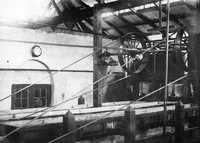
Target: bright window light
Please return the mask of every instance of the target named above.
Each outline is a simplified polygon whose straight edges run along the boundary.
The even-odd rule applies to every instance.
[[[44,17],[44,12],[47,6],[50,1],[51,0],[0,0],[0,17],[3,18],[7,18],[11,20],[28,20],[32,19],[32,20],[37,18],[38,17]]]
[[[102,17],[108,17],[113,15],[113,13],[111,12],[106,12],[108,13],[104,13],[103,12]]]
[[[152,35],[148,36],[148,39],[151,40],[161,40],[162,39],[162,35],[160,34],[156,35]]]

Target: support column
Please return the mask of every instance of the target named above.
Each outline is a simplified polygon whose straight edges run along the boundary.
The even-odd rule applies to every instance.
[[[136,141],[136,122],[135,111],[130,105],[125,111],[125,143],[135,143]]]
[[[95,48],[94,47],[94,52],[95,52],[93,58],[93,82],[96,82],[99,78],[100,80],[101,75],[102,65],[97,65],[98,59],[98,55],[102,54],[102,50],[98,48],[102,48],[102,36],[100,35],[94,34],[93,39],[93,44]],[[102,19],[101,12],[101,8],[99,4],[96,4],[95,6],[94,4],[93,17],[94,33],[98,33],[101,34],[102,32],[102,25],[101,23]],[[100,93],[99,95],[99,87],[99,83],[95,83],[93,87],[94,91],[93,94],[93,105],[94,107],[98,107],[102,106],[102,98]],[[98,90],[96,90],[94,89],[97,89],[98,87]],[[99,51],[96,52],[96,50],[97,50]]]
[[[189,40],[188,42],[189,46],[192,50],[193,55],[194,59],[195,70],[194,71],[194,76],[196,80],[197,84],[197,96],[198,112],[197,116],[198,132],[198,139],[200,142],[200,55],[199,57],[200,53],[200,11],[196,10],[192,12],[194,14],[187,19],[188,23],[187,25],[187,29],[189,33]],[[200,0],[196,0],[196,7],[199,8],[200,6]],[[184,1],[188,4],[190,4],[191,1],[187,0]]]
[[[63,134],[69,133],[70,132],[74,130],[75,130],[75,118],[73,114],[72,114],[70,110],[63,116]],[[63,138],[63,142],[66,142],[75,143],[75,133],[73,133]]]
[[[184,117],[184,105],[180,102],[178,102],[175,107],[175,142],[178,143],[183,143],[184,141],[184,122],[185,124]]]

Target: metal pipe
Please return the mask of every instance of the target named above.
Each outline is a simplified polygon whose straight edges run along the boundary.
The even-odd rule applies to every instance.
[[[167,0],[167,18],[166,29],[167,27],[166,34],[166,65],[165,80],[165,88],[164,103],[164,121],[163,130],[163,134],[166,138],[166,132],[167,116],[167,109],[166,105],[168,93],[168,85],[167,87],[168,81],[168,69],[169,53],[169,22],[170,8],[170,4],[169,0]]]

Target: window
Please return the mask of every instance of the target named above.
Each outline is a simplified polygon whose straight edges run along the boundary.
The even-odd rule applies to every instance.
[[[24,90],[22,91],[21,91],[14,95],[14,99],[13,100],[14,104],[13,104],[15,109],[19,109],[28,108],[28,90]]]
[[[17,93],[13,95],[11,99],[12,101],[12,109],[21,109],[34,108],[45,107],[49,107],[51,104],[51,85],[45,84],[40,84],[34,85],[24,90],[20,91],[22,89],[28,86],[29,85],[21,84],[14,84],[16,85],[12,85],[12,93]]]

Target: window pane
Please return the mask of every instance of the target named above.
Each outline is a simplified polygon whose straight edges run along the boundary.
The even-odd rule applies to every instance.
[[[22,93],[22,98],[27,98],[28,92],[27,90],[23,90]]]
[[[35,91],[35,97],[40,97],[40,91],[41,90],[37,89]]]
[[[41,97],[46,97],[46,89],[42,89],[41,92]]]
[[[27,99],[22,99],[22,107],[25,108],[27,107]]]
[[[15,99],[15,106],[16,108],[20,108],[21,106],[21,99]]]
[[[39,85],[32,86],[27,89],[24,90],[19,92],[20,93],[13,94],[15,95],[11,98],[12,100],[12,109],[20,109],[33,108],[37,108],[50,106],[51,98],[51,85],[45,84],[37,84]],[[17,85],[12,85],[12,93],[14,93],[22,89],[26,86],[28,86],[28,84],[26,85],[22,84],[15,84]]]
[[[42,107],[45,107],[46,105],[46,98],[41,98],[42,103]]]
[[[42,107],[42,102],[41,98],[37,97],[36,99],[35,97],[35,107]]]
[[[21,98],[21,92],[17,92],[19,93],[15,94],[15,98]]]

